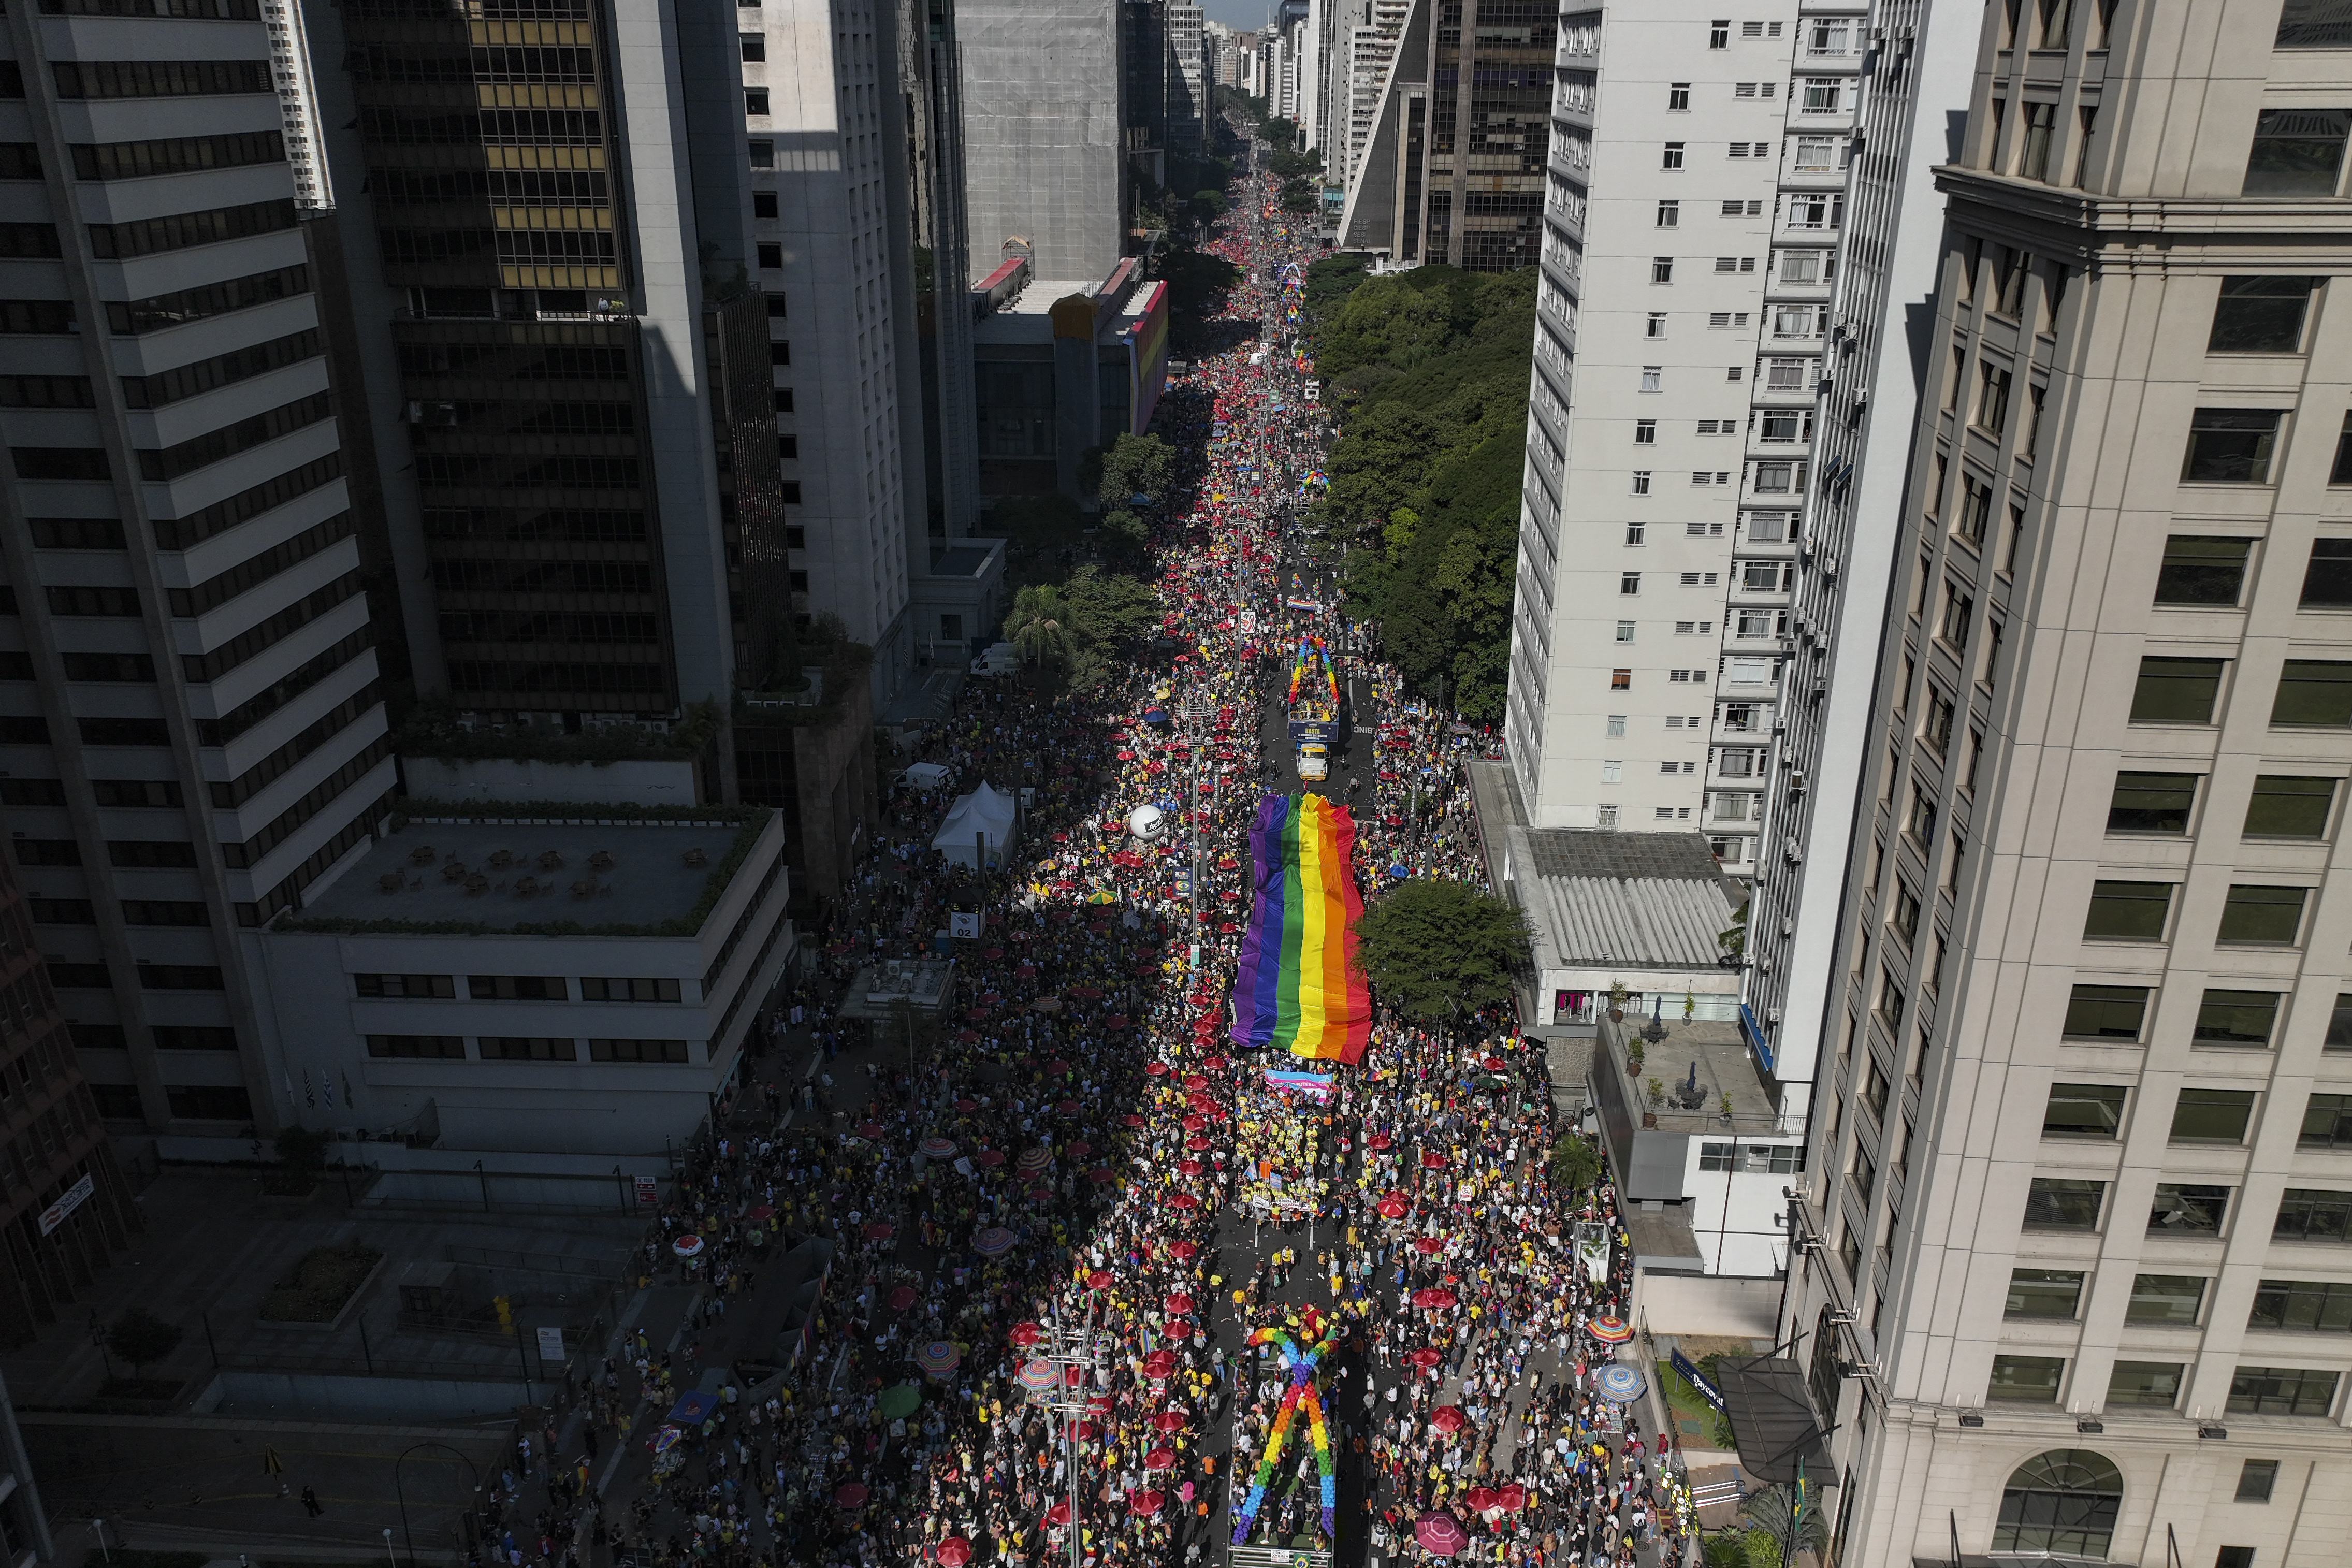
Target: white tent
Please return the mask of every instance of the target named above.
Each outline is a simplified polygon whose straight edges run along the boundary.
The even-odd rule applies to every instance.
[[[958,797],[931,844],[950,861],[978,869],[983,839],[988,862],[1000,865],[1014,835],[1017,810],[1013,796],[996,791],[983,781],[974,791]]]

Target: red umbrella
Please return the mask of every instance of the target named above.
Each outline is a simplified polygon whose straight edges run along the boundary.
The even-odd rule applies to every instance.
[[[863,1483],[852,1481],[842,1484],[834,1494],[834,1500],[838,1506],[845,1510],[854,1510],[863,1506],[869,1495],[869,1489]]]
[[[1005,1163],[1005,1156],[1002,1151],[992,1149],[987,1149],[980,1152],[975,1157],[978,1163],[986,1168],[995,1168]]]
[[[1187,1158],[1178,1163],[1178,1169],[1181,1174],[1188,1178],[1197,1177],[1204,1173],[1205,1167],[1200,1160],[1193,1158]]]
[[[871,1121],[861,1123],[857,1130],[858,1136],[868,1141],[877,1141],[884,1135],[885,1130],[881,1123]]]
[[[1141,1371],[1147,1379],[1154,1382],[1164,1381],[1172,1374],[1179,1362],[1173,1352],[1164,1349],[1152,1351],[1141,1360]]]
[[[1143,1070],[1147,1076],[1155,1078],[1165,1076],[1169,1070],[1165,1063],[1156,1060],[1146,1063]]]
[[[919,1298],[918,1293],[912,1287],[903,1285],[891,1290],[886,1300],[887,1309],[895,1313],[904,1312],[914,1304]]]
[[[1180,1192],[1171,1195],[1168,1200],[1169,1206],[1181,1210],[1187,1211],[1200,1207],[1200,1200],[1190,1193]]]
[[[1181,1412],[1172,1409],[1162,1409],[1150,1419],[1154,1429],[1164,1434],[1171,1434],[1184,1429],[1189,1423]]]
[[[1056,1077],[1066,1075],[1069,1070],[1069,1064],[1065,1060],[1057,1058],[1051,1060],[1046,1064],[1045,1070],[1048,1077]]]
[[[1482,1486],[1470,1488],[1465,1500],[1473,1512],[1485,1513],[1500,1506],[1498,1496],[1494,1489]]]
[[[1497,1504],[1503,1509],[1515,1511],[1525,1507],[1528,1496],[1525,1487],[1517,1483],[1510,1483],[1497,1489]]]
[[[1136,1517],[1149,1519],[1157,1516],[1164,1503],[1164,1497],[1160,1491],[1145,1489],[1129,1493],[1128,1500],[1130,1510]]]
[[[1183,1118],[1181,1125],[1189,1132],[1196,1132],[1204,1129],[1207,1123],[1206,1117],[1197,1112],[1193,1112]]]
[[[1385,1131],[1376,1131],[1368,1136],[1365,1142],[1368,1149],[1376,1152],[1385,1151],[1391,1147],[1392,1142],[1391,1134]]]
[[[1397,1194],[1391,1194],[1381,1199],[1376,1206],[1379,1213],[1384,1217],[1391,1219],[1401,1218],[1407,1211],[1409,1206],[1403,1198]]]
[[[1447,1513],[1433,1510],[1421,1516],[1414,1524],[1415,1540],[1434,1557],[1449,1558],[1461,1551],[1467,1542],[1467,1533],[1460,1522]]]
[[[965,1568],[971,1559],[971,1548],[968,1540],[961,1537],[949,1537],[940,1542],[933,1554],[940,1568]]]
[[[1143,1462],[1148,1472],[1163,1472],[1173,1468],[1176,1462],[1176,1457],[1173,1450],[1164,1447],[1151,1449],[1146,1456]]]
[[[1065,1500],[1055,1504],[1044,1517],[1043,1522],[1046,1527],[1056,1528],[1067,1525],[1070,1521],[1071,1512],[1068,1501]]]
[[[1443,1250],[1444,1243],[1441,1238],[1432,1236],[1422,1236],[1414,1238],[1412,1244],[1415,1251],[1424,1256],[1433,1255]]]
[[[1007,1334],[1007,1342],[1017,1348],[1027,1348],[1035,1345],[1043,1336],[1043,1331],[1036,1322],[1024,1321],[1013,1326]]]
[[[1085,1277],[1084,1282],[1087,1289],[1097,1291],[1107,1289],[1113,1282],[1113,1278],[1108,1272],[1097,1269],[1091,1271]]]
[[[1121,1126],[1130,1130],[1140,1129],[1144,1124],[1143,1118],[1138,1114],[1129,1113],[1121,1117]]]
[[[954,1108],[960,1114],[970,1114],[978,1109],[977,1101],[969,1098],[959,1098],[954,1103]]]
[[[1422,1370],[1430,1370],[1439,1365],[1443,1358],[1440,1352],[1431,1347],[1421,1347],[1408,1352],[1402,1358],[1406,1363]]]
[[[1184,1318],[1172,1318],[1166,1320],[1162,1331],[1171,1340],[1180,1340],[1192,1337],[1194,1331],[1194,1325]]]
[[[1170,1245],[1168,1248],[1169,1255],[1180,1263],[1188,1262],[1198,1253],[1198,1247],[1192,1242],[1180,1240]]]
[[[1220,1055],[1211,1055],[1202,1058],[1202,1067],[1211,1071],[1220,1070],[1226,1066],[1225,1058]]]
[[[1087,1179],[1094,1184],[1099,1185],[1107,1185],[1115,1183],[1118,1179],[1116,1173],[1108,1167],[1097,1166],[1090,1169],[1087,1173]]]
[[[1197,1073],[1186,1075],[1182,1081],[1183,1087],[1189,1091],[1199,1091],[1206,1089],[1208,1080],[1203,1075]]]
[[[1092,1152],[1092,1145],[1086,1140],[1079,1139],[1071,1141],[1066,1147],[1066,1152],[1068,1157],[1074,1160],[1084,1159]]]
[[[1196,1133],[1185,1139],[1184,1148],[1196,1152],[1205,1152],[1213,1147],[1213,1141],[1202,1135]]]
[[[1447,1163],[1444,1155],[1434,1151],[1424,1151],[1421,1157],[1422,1167],[1426,1170],[1437,1170],[1444,1168]]]
[[[1503,1058],[1492,1056],[1483,1058],[1482,1065],[1486,1071],[1498,1073],[1504,1071],[1507,1065]]]
[[[1440,1310],[1452,1307],[1455,1302],[1455,1298],[1452,1292],[1436,1287],[1429,1287],[1414,1291],[1410,1299],[1413,1306],[1428,1310]]]
[[[1190,1296],[1181,1292],[1168,1294],[1162,1303],[1164,1310],[1171,1315],[1179,1317],[1187,1316],[1195,1310],[1195,1303]]]
[[[1448,1434],[1459,1433],[1468,1422],[1461,1407],[1454,1405],[1441,1405],[1432,1411],[1429,1419],[1431,1426],[1438,1431]]]

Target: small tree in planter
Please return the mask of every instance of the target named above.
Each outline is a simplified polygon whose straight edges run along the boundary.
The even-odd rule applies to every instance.
[[[183,1329],[161,1320],[142,1308],[132,1307],[122,1312],[106,1331],[106,1346],[112,1353],[131,1364],[135,1379],[145,1365],[164,1360],[177,1348],[184,1336]]]
[[[267,1173],[264,1179],[264,1191],[273,1195],[301,1196],[315,1190],[324,1168],[329,1138],[325,1132],[294,1125],[281,1131],[275,1138],[275,1147],[282,1166]]]

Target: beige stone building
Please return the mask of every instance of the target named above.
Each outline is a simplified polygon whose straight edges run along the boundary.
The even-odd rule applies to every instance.
[[[1959,160],[1937,174],[1949,205],[1941,282],[1919,346],[1927,382],[1881,644],[1874,728],[1852,841],[1807,1173],[1792,1187],[1801,1258],[1783,1306],[1790,1388],[1802,1381],[1828,1434],[1816,1467],[1843,1564],[1905,1564],[2011,1552],[2219,1568],[2341,1563],[2352,1532],[2352,881],[2338,868],[2352,733],[2352,211],[2344,193],[2352,107],[2352,9],[2311,0],[1991,0]],[[1864,66],[1866,83],[1903,58],[1882,46]]]

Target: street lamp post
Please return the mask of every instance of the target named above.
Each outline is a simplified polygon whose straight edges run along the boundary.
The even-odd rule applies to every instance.
[[[1057,1306],[1055,1317],[1045,1325],[1036,1357],[1055,1368],[1052,1392],[1035,1395],[1037,1403],[1062,1421],[1068,1489],[1068,1558],[1070,1568],[1080,1568],[1082,1523],[1079,1512],[1078,1447],[1082,1424],[1090,1413],[1089,1403],[1098,1386],[1108,1386],[1109,1337],[1097,1332],[1091,1294],[1076,1324],[1065,1323]]]

